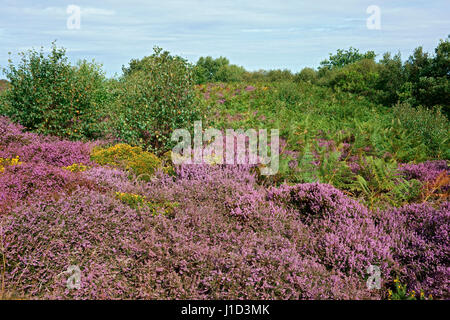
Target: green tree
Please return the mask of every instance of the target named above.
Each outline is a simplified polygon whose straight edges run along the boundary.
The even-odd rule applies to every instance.
[[[108,96],[105,84],[105,76],[100,66],[93,62],[81,61],[74,67],[67,61],[65,48],[59,48],[53,43],[51,52],[46,56],[43,51],[32,50],[20,54],[21,62],[15,66],[10,58],[8,67],[3,70],[10,82],[10,88],[5,93],[2,99],[3,103],[2,113],[23,125],[28,129],[46,134],[50,134],[73,139],[85,138],[95,138],[100,136],[102,132],[101,121],[103,117],[103,107],[108,100]]]
[[[159,48],[155,46],[153,55],[146,57],[139,61],[133,60],[129,68],[134,70],[123,77],[121,85],[118,89],[116,105],[113,109],[113,132],[123,141],[129,144],[142,147],[147,150],[159,153],[169,150],[171,146],[171,134],[174,129],[190,127],[192,121],[198,118],[198,112],[194,104],[194,90],[193,67],[184,59],[178,56],[173,56]],[[132,66],[139,66],[138,68]]]
[[[336,54],[330,53],[329,58],[325,60],[320,63],[320,69],[326,69],[330,70],[336,68],[340,68],[345,66],[356,62],[360,60],[366,59],[375,60],[376,55],[373,51],[369,51],[365,53],[360,53],[359,50],[352,47],[351,46],[348,50],[338,49]]]

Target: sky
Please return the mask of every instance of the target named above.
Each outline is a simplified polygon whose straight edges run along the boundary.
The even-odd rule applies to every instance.
[[[433,52],[439,41],[450,35],[450,0],[415,1],[377,0],[251,0],[159,0],[64,1],[0,0],[0,68],[7,65],[10,51],[14,62],[18,60],[18,53],[33,48],[48,51],[53,41],[67,49],[67,54],[72,63],[82,58],[102,63],[108,76],[120,75],[122,67],[132,59],[139,58],[152,54],[154,45],[161,47],[192,62],[196,62],[200,56],[226,57],[234,64],[244,66],[247,70],[270,69],[289,69],[296,73],[304,67],[318,67],[319,63],[339,48],[347,49],[351,46],[362,51],[372,50],[381,56],[384,52],[401,53],[404,60],[418,47],[423,46],[426,51]],[[67,12],[70,5],[80,8],[79,20],[76,11]],[[377,10],[368,12],[369,6],[376,6]]]

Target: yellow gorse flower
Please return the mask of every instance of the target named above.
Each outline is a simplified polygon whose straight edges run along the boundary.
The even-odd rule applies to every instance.
[[[73,172],[83,172],[89,169],[89,167],[81,163],[79,164],[74,163],[76,164],[69,165],[71,166],[63,167],[62,169]]]
[[[0,173],[4,172],[7,165],[8,166],[15,166],[20,165],[23,163],[19,161],[19,156],[14,157],[16,158],[10,158],[12,159],[6,158],[0,158]]]

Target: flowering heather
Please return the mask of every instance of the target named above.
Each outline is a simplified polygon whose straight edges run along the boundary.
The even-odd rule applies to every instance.
[[[401,208],[391,210],[380,213],[380,222],[383,226],[385,231],[392,238],[392,247],[394,259],[402,266],[402,282],[406,283],[409,289],[418,292],[422,290],[438,298],[450,299],[450,265],[449,261],[450,251],[450,202],[445,202],[436,208],[427,203],[407,205]]]
[[[450,202],[443,202],[438,208],[431,203],[415,204],[384,210],[371,210],[331,185],[318,183],[272,186],[260,185],[256,167],[246,165],[182,165],[174,167],[171,176],[159,169],[145,180],[121,168],[98,165],[89,161],[94,143],[71,142],[24,132],[21,128],[0,117],[0,158],[7,159],[0,177],[0,237],[4,247],[1,253],[6,262],[6,270],[0,264],[0,273],[5,275],[5,291],[30,299],[285,299],[384,299],[394,279],[398,278],[411,290],[432,294],[434,298],[449,299],[449,248]],[[403,165],[403,172],[426,181],[431,174],[422,173],[448,170],[442,161],[416,165]],[[379,266],[382,273],[382,290],[367,290],[367,268],[371,265]],[[72,264],[81,268],[81,289],[68,289],[66,270]]]
[[[385,236],[382,229],[377,226],[370,211],[356,201],[346,196],[340,191],[329,185],[316,183],[310,184],[300,184],[293,186],[284,185],[279,188],[274,188],[269,192],[268,197],[287,206],[302,221],[311,229],[313,237],[310,241],[315,244],[310,250],[316,253],[322,263],[330,268],[336,269],[348,274],[364,274],[367,267],[372,264],[380,266],[386,275],[390,271],[389,267],[393,262],[390,252],[389,244],[389,237]]]
[[[438,177],[440,173],[445,172],[449,173],[449,168],[446,160],[435,160],[433,161],[427,161],[422,163],[416,164],[402,164],[400,167],[400,171],[402,172],[406,179],[410,180],[411,179],[416,179],[423,182],[429,182],[434,180]]]
[[[90,157],[90,150],[97,143],[89,143],[75,142],[37,135],[33,133],[23,132],[23,127],[19,125],[13,124],[5,118],[0,118],[0,157],[14,157],[19,156],[22,161],[32,163],[46,163],[44,164],[60,167],[65,166],[69,166],[75,163],[91,164]]]
[[[17,209],[5,221],[2,235],[5,245],[7,288],[13,288],[28,297],[51,298],[101,298],[105,299],[132,298],[166,299],[181,298],[206,299],[237,299],[242,298],[265,299],[334,298],[342,299],[354,297],[369,298],[372,294],[365,289],[363,280],[358,277],[345,275],[337,271],[329,270],[313,257],[305,255],[298,246],[310,237],[306,228],[292,216],[274,213],[270,207],[257,213],[263,223],[247,225],[240,219],[227,214],[223,207],[216,207],[214,202],[204,201],[190,192],[185,195],[173,195],[185,199],[180,208],[175,208],[175,217],[153,216],[148,212],[136,210],[124,204],[113,196],[81,189],[71,195],[66,195],[57,200],[40,201]],[[79,265],[82,271],[82,286],[80,290],[68,291],[63,273],[72,264]],[[169,181],[161,181],[161,187],[158,191],[159,180],[148,184],[147,188],[154,193],[164,191]],[[189,179],[193,186],[204,187],[208,193],[213,191],[213,183],[204,185],[200,179]],[[188,177],[199,177],[199,173]]]

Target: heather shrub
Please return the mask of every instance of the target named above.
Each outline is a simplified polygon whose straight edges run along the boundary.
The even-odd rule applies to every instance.
[[[430,160],[422,163],[418,163],[402,164],[400,165],[399,169],[403,176],[408,180],[416,179],[423,182],[430,182],[435,180],[438,176],[444,172],[449,172],[449,168],[448,164],[446,160],[433,160],[435,161]]]
[[[151,176],[155,171],[155,170],[161,166],[161,161],[158,157],[151,153],[143,150],[139,147],[135,147],[125,144],[118,144],[108,148],[97,147],[93,149],[91,155],[91,159],[95,162],[101,165],[110,165],[119,167],[123,169],[131,170],[136,176],[145,175]]]
[[[69,190],[80,185],[91,185],[74,174],[60,168],[50,166],[40,163],[41,164],[22,163],[21,165],[11,166],[6,166],[0,176],[0,203],[11,203],[17,205],[26,200],[54,196],[64,190]]]
[[[437,298],[449,299],[449,263],[448,258],[450,247],[449,237],[450,223],[450,202],[445,202],[436,208],[427,203],[417,204],[410,204],[398,209],[387,210],[381,213],[379,220],[388,235],[393,239],[392,243],[393,255],[402,267],[400,279],[406,285],[408,290],[413,290],[417,292],[423,291]]]
[[[41,163],[52,166],[60,167],[69,166],[75,163],[82,163],[87,165],[91,164],[90,157],[90,150],[100,142],[87,143],[64,140],[55,137],[47,136],[43,136],[33,133],[27,132],[23,132],[24,128],[20,125],[12,123],[6,118],[0,118],[0,157],[6,158],[19,157],[23,162],[32,163]]]
[[[371,293],[365,289],[365,283],[359,278],[328,270],[312,257],[308,257],[298,248],[301,243],[308,241],[309,234],[299,221],[288,215],[272,214],[270,207],[258,212],[260,218],[271,224],[254,224],[250,227],[227,213],[213,201],[202,201],[200,193],[191,193],[192,189],[205,188],[205,195],[213,195],[214,188],[221,184],[231,191],[237,185],[228,180],[217,170],[215,178],[224,177],[216,184],[206,176],[201,177],[204,170],[195,173],[175,181],[165,175],[156,181],[136,186],[147,199],[155,200],[159,197],[171,197],[180,204],[180,210],[176,210],[171,220],[162,215],[154,216],[132,208],[114,197],[83,189],[55,200],[42,201],[18,208],[8,217],[1,235],[5,241],[6,271],[6,289],[14,288],[28,296],[40,298],[73,298],[118,299],[122,298],[173,299],[291,299],[371,297]],[[67,290],[65,281],[67,277],[63,273],[69,265],[78,265],[82,272],[82,285],[80,290]],[[229,168],[228,174],[243,172]],[[165,192],[169,188],[173,188],[173,192]]]
[[[162,52],[160,48],[155,48],[152,56],[146,57],[139,61],[130,63],[130,67],[123,77],[115,107],[111,116],[113,133],[124,142],[133,145],[139,146],[146,150],[163,153],[171,148],[171,134],[174,129],[187,128],[193,120],[198,118],[198,112],[194,103],[192,68],[182,57],[172,56],[166,51]]]
[[[10,82],[10,89],[6,91],[2,100],[4,114],[29,129],[41,133],[74,139],[99,137],[102,131],[100,126],[104,104],[107,100],[107,95],[104,83],[105,79],[100,66],[86,61],[81,61],[75,66],[70,65],[63,49],[58,49],[55,44],[47,57],[43,51],[38,52],[34,50],[21,54],[22,58],[17,66],[10,60],[8,68],[3,70]]]
[[[311,245],[308,249],[313,254],[317,255],[320,262],[328,268],[350,275],[358,274],[363,277],[369,265],[377,265],[382,269],[386,279],[390,278],[390,273],[395,264],[390,253],[390,239],[384,234],[382,229],[375,222],[370,211],[356,201],[346,196],[340,191],[329,185],[314,183],[310,184],[298,184],[293,186],[283,185],[278,188],[271,188],[268,197],[292,210],[296,214],[297,218],[306,224],[311,231]]]

